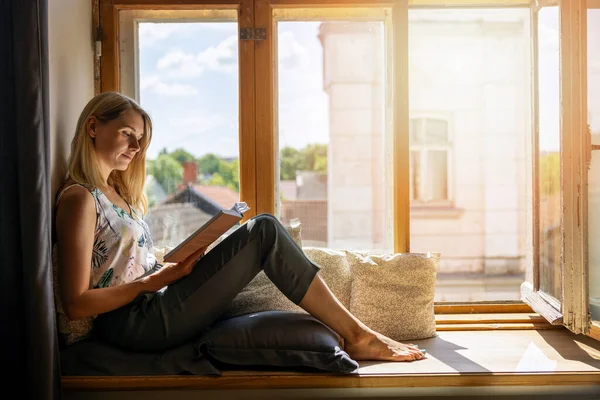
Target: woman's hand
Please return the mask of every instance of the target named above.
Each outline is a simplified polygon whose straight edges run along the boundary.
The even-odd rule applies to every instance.
[[[178,263],[165,263],[160,270],[142,279],[145,287],[145,291],[150,292],[155,292],[170,284],[175,282],[191,273],[198,260],[203,256],[206,250],[206,246],[191,254],[188,258]]]

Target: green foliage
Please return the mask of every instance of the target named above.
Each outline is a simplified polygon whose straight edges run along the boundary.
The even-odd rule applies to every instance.
[[[209,182],[211,185],[224,186],[228,187],[235,191],[239,192],[239,161],[236,159],[231,162],[228,162],[224,160],[219,160],[218,171],[213,174],[211,179]]]
[[[325,173],[327,172],[327,144],[310,144],[300,150],[288,147],[281,149],[280,154],[280,180],[292,180],[296,179],[296,171],[313,171]]]
[[[281,150],[280,155],[280,180],[295,180],[296,176],[296,170],[303,169],[301,165],[303,160],[299,151],[293,148],[286,147]]]
[[[311,144],[300,150],[289,147],[282,149],[280,153],[280,180],[296,180],[296,171],[306,170],[327,173],[327,144]],[[163,148],[156,159],[147,161],[147,173],[153,176],[167,193],[172,193],[183,180],[183,171],[182,162],[191,161],[195,159],[193,155],[184,149],[179,148],[169,153],[166,148]],[[196,160],[198,165],[198,172],[200,176],[210,176],[203,182],[210,185],[225,186],[239,192],[239,159],[235,159],[230,162],[213,154],[207,154]],[[153,203],[155,199],[150,199]]]
[[[198,172],[205,174],[213,174],[218,172],[221,160],[214,154],[207,154],[199,159],[198,160]]]
[[[540,182],[540,196],[551,195],[560,191],[560,155],[557,151],[556,153],[551,153],[540,157],[539,184]]]
[[[148,160],[147,173],[153,176],[156,180],[163,188],[167,193],[171,193],[176,189],[177,185],[181,183],[183,178],[183,166],[169,154],[161,154],[154,160]]]
[[[327,144],[310,144],[301,151],[304,155],[304,159],[305,169],[310,171],[323,172],[327,171]]]
[[[147,197],[148,204],[148,208],[151,208],[155,206],[156,204],[156,200],[155,196],[151,194],[147,191],[145,193]]]
[[[218,173],[214,173],[216,174],[213,174],[208,183],[213,186],[227,186],[227,184],[224,178]]]
[[[192,154],[181,148],[179,148],[170,153],[171,156],[181,164],[182,164],[187,161],[193,161],[196,159],[195,158]]]

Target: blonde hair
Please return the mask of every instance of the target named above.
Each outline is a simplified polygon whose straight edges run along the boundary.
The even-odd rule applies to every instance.
[[[139,143],[140,149],[125,171],[113,170],[108,178],[108,184],[114,186],[117,191],[131,206],[136,208],[144,214],[147,212],[148,203],[144,190],[146,174],[146,152],[151,140],[152,124],[150,117],[135,100],[116,92],[104,92],[93,97],[83,109],[77,123],[75,135],[71,144],[71,152],[68,164],[67,178],[84,185],[90,185],[94,187],[102,187],[104,184],[97,159],[95,154],[93,138],[87,132],[88,122],[92,116],[104,123],[117,119],[126,111],[131,109],[141,115],[144,122],[144,130],[143,135]]]

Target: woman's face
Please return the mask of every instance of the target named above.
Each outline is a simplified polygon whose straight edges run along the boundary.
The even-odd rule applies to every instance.
[[[140,149],[139,142],[144,134],[144,122],[142,116],[132,109],[129,109],[121,114],[119,118],[106,122],[100,121],[92,117],[88,125],[88,132],[94,139],[94,143],[96,155],[103,169],[109,173],[113,170],[126,170],[129,164],[138,153]]]

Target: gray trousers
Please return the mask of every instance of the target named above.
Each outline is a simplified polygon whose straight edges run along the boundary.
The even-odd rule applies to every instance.
[[[95,332],[100,338],[120,347],[135,351],[161,351],[184,343],[195,338],[217,320],[238,293],[262,270],[282,292],[288,298],[296,304],[300,303],[320,267],[311,262],[276,218],[268,214],[262,214],[249,220],[199,260],[189,275],[155,293],[142,294],[130,303],[118,309],[97,316],[94,326]]]

